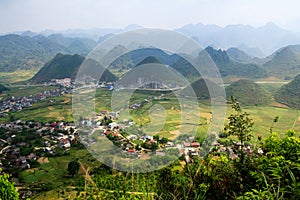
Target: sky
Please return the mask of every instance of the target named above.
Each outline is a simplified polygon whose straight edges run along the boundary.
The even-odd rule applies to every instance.
[[[251,25],[255,27],[262,26],[268,22],[272,22],[285,28],[300,31],[300,1],[296,0],[0,0],[0,33],[4,33],[29,30],[37,32],[47,29],[54,30],[79,29],[100,28],[123,28],[130,24],[137,24],[149,28],[160,28],[171,29],[178,28],[187,24],[196,24],[200,22],[204,24],[216,24],[223,27],[230,24],[243,24]]]

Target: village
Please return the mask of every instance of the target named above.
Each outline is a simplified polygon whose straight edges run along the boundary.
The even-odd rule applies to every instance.
[[[59,122],[46,123],[34,122],[27,122],[19,120],[16,121],[0,125],[1,134],[0,145],[0,167],[5,171],[7,169],[22,170],[31,168],[35,166],[37,161],[42,157],[48,157],[60,155],[62,154],[73,146],[79,144],[78,134],[76,134],[75,125],[71,123]]]
[[[184,142],[176,144],[176,143],[158,135],[153,135],[141,134],[141,135],[126,133],[126,128],[136,125],[131,121],[124,121],[118,124],[115,120],[119,114],[103,110],[97,117],[97,121],[91,120],[82,120],[80,124],[76,127],[75,123],[57,122],[45,123],[19,120],[0,125],[0,166],[4,171],[8,171],[13,174],[13,171],[18,171],[28,169],[35,167],[40,160],[44,158],[64,155],[69,150],[74,147],[83,146],[80,141],[79,132],[80,127],[92,126],[96,129],[101,130],[100,134],[106,137],[125,152],[133,155],[139,158],[146,152],[155,152],[159,155],[165,155],[165,149],[177,149],[178,155],[198,156],[198,153],[200,146],[199,142],[194,141],[191,137]],[[92,139],[89,139],[89,144],[96,142]]]
[[[89,146],[99,141],[99,137],[90,137],[86,138],[80,134],[80,130],[88,128],[96,130],[100,137],[105,137],[122,151],[138,159],[142,158],[148,152],[155,153],[156,155],[165,156],[168,150],[172,150],[176,152],[176,156],[183,158],[186,162],[193,162],[193,157],[200,157],[201,143],[192,136],[180,133],[181,139],[176,138],[172,139],[160,136],[159,133],[153,135],[145,133],[141,130],[135,131],[131,129],[138,129],[137,125],[131,120],[126,119],[118,120],[119,112],[111,112],[103,109],[100,113],[95,114],[95,117],[91,119],[80,119],[79,123],[57,122],[45,123],[19,120],[0,125],[0,166],[5,171],[7,169],[22,170],[34,167],[41,158],[46,157],[63,155],[71,148],[84,145]],[[17,111],[30,106],[34,103],[52,97],[72,93],[74,83],[69,79],[58,79],[44,84],[51,85],[61,85],[60,89],[49,90],[39,94],[15,98],[12,96],[8,99],[0,102],[0,110],[6,112],[0,112],[3,114],[13,111]],[[234,159],[238,157],[236,149],[242,146],[237,143],[235,144],[236,148],[232,148],[214,141],[212,146],[220,152],[229,155],[229,158]],[[140,109],[150,101],[165,100],[161,97],[148,96],[150,100],[144,99],[139,102],[128,105],[128,109],[135,110]],[[98,87],[103,88],[110,91],[113,90],[113,84],[100,83]],[[251,154],[253,151],[253,146],[245,146],[246,150]]]
[[[9,95],[3,100],[0,101],[0,117],[4,117],[10,112],[15,112],[23,110],[25,108],[31,107],[34,103],[53,97],[57,97],[65,94],[69,94],[71,93],[73,88],[74,88],[74,83],[68,78],[64,79],[54,79],[50,81],[52,82],[42,84],[41,87],[48,86],[59,86],[59,88],[54,89],[50,90],[46,90],[37,94],[33,95],[23,96],[17,97]]]
[[[200,143],[195,140],[195,137],[191,136],[184,137],[184,141],[179,139],[171,140],[158,134],[149,134],[145,133],[136,126],[135,122],[130,120],[124,119],[118,122],[118,112],[110,112],[106,110],[103,110],[92,119],[86,119],[81,121],[78,128],[81,129],[89,128],[98,131],[95,137],[93,135],[89,135],[83,138],[84,142],[87,146],[91,146],[99,141],[99,137],[105,137],[111,141],[115,146],[119,147],[122,152],[125,152],[134,156],[137,158],[143,158],[143,156],[149,152],[155,153],[156,155],[165,156],[167,151],[171,149],[176,151],[176,157],[184,156],[187,162],[192,162],[191,158],[195,156],[199,158]],[[140,108],[140,107],[149,101],[145,99],[139,103],[135,103],[129,106],[130,109],[135,110]],[[131,131],[132,129],[136,129],[135,131]]]

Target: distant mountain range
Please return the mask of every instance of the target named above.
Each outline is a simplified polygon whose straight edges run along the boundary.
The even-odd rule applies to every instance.
[[[222,77],[235,77],[255,79],[273,76],[288,80],[294,77],[298,74],[300,74],[300,45],[295,45],[293,46],[288,46],[280,49],[265,59],[257,59],[253,58],[244,52],[236,48],[231,48],[226,51],[224,50],[217,50],[210,46],[204,49],[209,55],[219,70]],[[120,72],[129,70],[144,62],[160,63],[169,66],[186,78],[191,81],[196,80],[201,76],[194,66],[182,57],[176,54],[169,54],[159,49],[153,48],[143,48],[126,53],[119,57],[111,63],[109,69]],[[107,57],[114,58],[115,55],[127,51],[125,47],[119,45],[117,46],[107,53]],[[69,58],[71,59],[68,64],[71,68],[74,64],[77,68],[76,60],[79,55]],[[45,65],[54,62],[59,65],[61,64],[57,60],[59,53],[55,58]],[[74,74],[70,74],[71,77],[74,77]],[[204,68],[208,66],[200,66]],[[41,71],[45,70],[45,66]],[[60,61],[65,62],[65,59]],[[44,74],[47,78],[47,73]],[[259,64],[260,62],[265,64]]]
[[[293,78],[300,73],[300,40],[298,35],[270,23],[258,28],[242,25],[231,25],[223,28],[215,25],[204,25],[200,23],[195,25],[187,25],[176,30],[193,38],[206,48],[205,49],[219,69],[223,77],[230,76],[252,78],[260,78],[268,76],[272,76],[288,80]],[[22,33],[0,36],[0,72],[14,71],[19,69],[23,70],[34,69],[41,69],[43,65],[54,57],[57,53],[86,55],[97,45],[113,35],[124,31],[133,30],[141,27],[137,25],[132,25],[122,29],[101,29],[79,30],[70,30],[58,32],[48,30],[40,33],[36,33],[28,31]],[[157,49],[148,48],[141,50],[133,51],[123,55],[114,61],[111,65],[111,69],[123,70],[127,70],[133,67],[144,59],[149,56],[153,56],[158,59],[161,63],[169,65],[184,76],[192,79],[200,74],[189,63],[175,54],[169,55],[164,52]],[[125,47],[117,46],[107,54],[106,58],[114,58],[115,55],[126,51]],[[263,56],[266,52],[269,56]]]
[[[201,23],[184,25],[184,26],[174,30],[193,38],[204,48],[208,46],[212,46],[218,49],[227,49],[234,47],[241,49],[252,57],[259,57],[261,58],[271,54],[278,49],[284,46],[300,44],[300,33],[296,33],[282,28],[271,22],[269,22],[263,26],[256,28],[249,25],[235,24],[222,27],[212,24],[205,25]],[[110,35],[117,34],[128,31],[138,29],[143,27],[139,25],[133,24],[122,29],[110,28],[79,29],[71,29],[59,31],[47,30],[38,33],[30,32],[32,31],[19,32],[13,33],[23,36],[33,37],[38,35],[42,35],[47,37],[51,35],[61,34],[62,36],[70,38],[88,38],[98,42],[102,40],[105,35]]]
[[[233,47],[236,47],[244,51],[248,54],[253,57],[264,57],[274,52],[275,50],[287,45],[298,44],[300,43],[300,35],[287,30],[281,28],[273,23],[268,23],[261,27],[255,28],[251,26],[238,24],[236,25],[229,25],[223,28],[216,25],[205,25],[201,23],[196,24],[190,24],[182,27],[176,30],[184,34],[193,38],[197,41],[204,47],[209,46],[213,46],[217,48],[226,49]]]

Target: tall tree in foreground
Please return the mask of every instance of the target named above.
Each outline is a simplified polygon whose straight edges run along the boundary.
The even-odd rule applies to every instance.
[[[248,117],[249,115],[248,113],[244,112],[243,111],[240,105],[234,97],[231,97],[231,101],[232,109],[236,112],[228,117],[229,122],[225,127],[224,129],[227,134],[228,135],[232,135],[237,137],[239,141],[241,146],[240,153],[240,161],[244,163],[244,158],[245,154],[244,149],[245,142],[250,140],[252,136],[251,134],[252,128],[254,124],[253,120]]]

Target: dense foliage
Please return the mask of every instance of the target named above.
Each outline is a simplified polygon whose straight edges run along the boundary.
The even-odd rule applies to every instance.
[[[12,183],[8,180],[9,176],[5,173],[0,175],[0,200],[17,200],[19,199],[19,195],[16,189]],[[2,171],[0,167],[0,174],[1,172]]]

